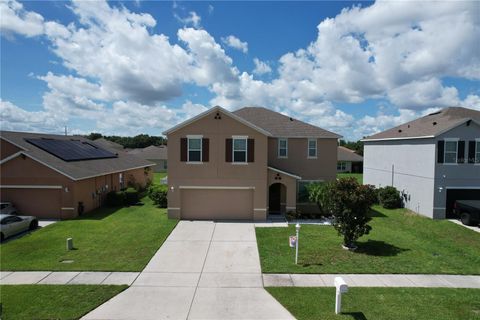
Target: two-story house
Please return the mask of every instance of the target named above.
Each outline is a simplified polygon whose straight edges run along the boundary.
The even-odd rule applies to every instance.
[[[392,185],[403,193],[405,206],[413,211],[431,218],[441,218],[450,217],[455,200],[480,200],[480,112],[470,109],[458,107],[450,107],[366,138],[364,142],[364,183],[379,186]]]
[[[265,220],[268,213],[278,213],[296,209],[306,201],[301,191],[305,189],[305,184],[315,181],[326,181],[335,179],[337,160],[337,142],[339,135],[270,110],[258,107],[248,107],[232,112],[217,106],[166,131],[169,149],[168,156],[168,215],[173,218],[190,219],[230,219]]]

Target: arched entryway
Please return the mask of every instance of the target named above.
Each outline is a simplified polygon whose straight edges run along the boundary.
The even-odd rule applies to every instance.
[[[286,194],[287,194],[285,185],[281,183],[273,183],[269,188],[269,214],[281,214],[285,213],[286,209]]]

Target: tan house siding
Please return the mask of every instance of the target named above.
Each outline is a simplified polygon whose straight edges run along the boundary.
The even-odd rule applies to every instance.
[[[304,180],[322,180],[327,181],[336,179],[337,151],[337,139],[333,139],[327,138],[317,139],[317,159],[309,159],[307,156],[308,150],[307,148],[308,138],[288,138],[288,154],[287,158],[278,158],[278,138],[268,138],[268,165],[299,176]]]
[[[17,153],[17,152],[21,151],[21,149],[14,145],[2,139],[0,139],[0,160],[2,160],[8,157],[13,154]]]
[[[168,170],[169,192],[168,196],[169,216],[177,218],[181,217],[182,197],[182,186],[211,187],[251,187],[253,191],[253,211],[250,216],[256,219],[265,219],[267,203],[267,190],[266,186],[267,176],[267,137],[261,133],[243,124],[221,111],[221,119],[215,119],[215,113],[209,114],[202,118],[183,127],[178,130],[168,134],[169,148],[168,158],[169,164]],[[233,135],[245,136],[255,140],[255,161],[247,164],[238,164],[225,162],[225,139],[231,139]],[[209,140],[209,161],[201,164],[194,164],[180,161],[180,140],[188,135],[201,135]],[[205,208],[214,210],[220,203],[204,201],[200,204]],[[188,196],[188,192],[184,192],[184,196]],[[221,193],[217,193],[219,197],[223,197]]]

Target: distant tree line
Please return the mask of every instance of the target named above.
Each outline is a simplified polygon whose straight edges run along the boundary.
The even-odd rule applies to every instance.
[[[360,155],[363,156],[363,146],[364,146],[363,142],[359,141],[352,141],[340,140],[339,145],[350,149],[356,151],[354,152]]]
[[[121,145],[125,148],[144,148],[153,145],[159,146],[160,145],[167,145],[167,139],[161,136],[151,136],[147,134],[140,134],[132,137],[118,136],[105,136],[100,133],[91,133],[85,136],[85,137],[91,140],[95,140],[103,137],[105,139],[117,143]]]

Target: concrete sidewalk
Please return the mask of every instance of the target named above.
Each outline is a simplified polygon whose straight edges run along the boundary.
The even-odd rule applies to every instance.
[[[18,271],[14,272],[6,271],[2,271],[0,274],[0,285],[38,284],[44,284],[67,285],[74,284],[117,285],[131,285],[140,273],[136,272],[62,272],[40,271]]]
[[[343,278],[348,285],[354,287],[426,287],[465,288],[480,288],[480,276],[468,275],[435,275],[413,274],[263,274],[264,287],[277,287],[281,286],[304,287],[334,287],[334,278],[339,276]]]
[[[221,223],[194,221],[181,221],[138,277],[129,288],[86,315],[83,319],[220,319],[268,319],[275,320],[295,318],[263,288],[262,277],[254,227],[254,223]]]

